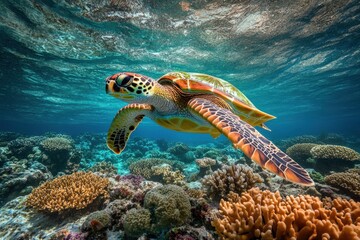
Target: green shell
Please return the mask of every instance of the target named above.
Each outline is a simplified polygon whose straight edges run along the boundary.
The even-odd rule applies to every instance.
[[[177,72],[170,72],[161,77],[158,81],[161,83],[164,81],[171,81],[177,84],[183,91],[187,92],[208,93],[212,93],[224,99],[232,108],[234,113],[242,119],[250,124],[254,126],[261,126],[267,128],[262,124],[267,121],[275,118],[275,117],[259,110],[255,106],[241,91],[234,86],[228,82],[222,79],[212,76],[204,74],[197,73]]]

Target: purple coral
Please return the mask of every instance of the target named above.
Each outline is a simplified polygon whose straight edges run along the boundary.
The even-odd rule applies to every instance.
[[[145,180],[142,176],[132,174],[121,176],[115,180],[121,181],[125,181],[130,183],[135,187],[140,187],[140,184]]]

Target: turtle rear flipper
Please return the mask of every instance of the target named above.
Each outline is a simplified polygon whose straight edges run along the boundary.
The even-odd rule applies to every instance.
[[[235,148],[240,149],[244,152],[244,154],[260,165],[262,167],[290,181],[301,185],[310,186],[314,185],[314,183],[305,169],[304,169],[298,164],[283,152],[270,141],[263,136],[253,127],[249,124],[243,121],[237,116],[228,110],[220,107],[208,100],[200,98],[196,98],[188,102],[188,105],[192,111],[202,117],[228,137],[233,144]]]
[[[137,104],[133,103],[135,104],[130,104],[126,106],[119,110],[119,111],[114,118],[108,131],[107,138],[107,145],[114,153],[119,154],[122,152],[126,145],[126,143],[131,133],[134,131],[145,115],[149,113],[153,108],[150,104]]]

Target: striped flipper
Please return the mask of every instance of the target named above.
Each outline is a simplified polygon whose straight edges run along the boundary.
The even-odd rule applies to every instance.
[[[200,98],[195,98],[188,103],[189,107],[197,114],[202,117],[223,133],[233,144],[235,148],[240,149],[244,152],[244,154],[260,165],[262,167],[290,181],[301,185],[310,186],[314,185],[314,183],[305,169],[304,169],[298,164],[283,152],[270,141],[260,134],[254,127],[243,121],[229,110],[220,107],[208,100]]]
[[[122,152],[126,145],[126,143],[130,135],[135,129],[146,114],[154,108],[150,105],[146,104],[137,104],[133,103],[135,104],[130,104],[126,106],[119,110],[119,111],[114,118],[108,131],[107,138],[107,145],[114,153],[119,154]]]

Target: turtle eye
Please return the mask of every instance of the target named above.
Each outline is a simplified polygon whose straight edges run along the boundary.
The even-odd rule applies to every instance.
[[[116,79],[115,81],[116,85],[120,87],[124,87],[128,85],[132,82],[133,78],[133,77],[126,75],[119,75]]]

